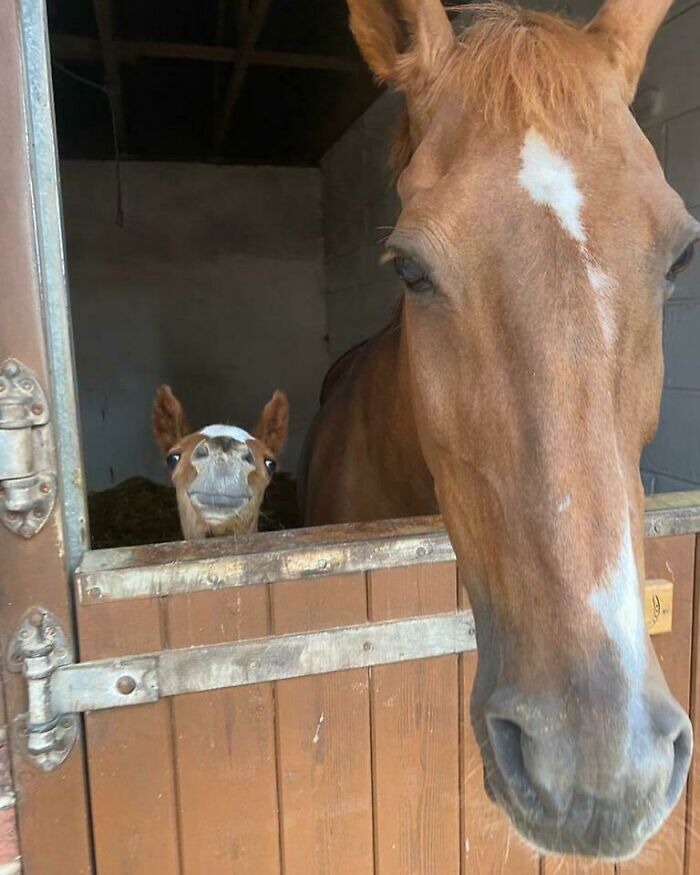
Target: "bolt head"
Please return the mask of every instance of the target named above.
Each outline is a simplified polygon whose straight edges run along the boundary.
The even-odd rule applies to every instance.
[[[116,681],[116,688],[119,693],[123,695],[128,695],[134,692],[136,688],[136,682],[134,678],[125,674]]]

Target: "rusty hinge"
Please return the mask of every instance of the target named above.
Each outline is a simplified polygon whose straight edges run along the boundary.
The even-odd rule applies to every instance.
[[[24,538],[30,538],[42,529],[50,515],[56,499],[56,476],[47,398],[35,374],[16,359],[7,359],[0,366],[0,521],[11,531]]]

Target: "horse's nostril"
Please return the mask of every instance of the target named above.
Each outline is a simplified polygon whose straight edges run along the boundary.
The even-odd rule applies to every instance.
[[[206,458],[209,454],[209,449],[206,442],[202,441],[195,449],[193,453],[193,458]]]
[[[507,787],[522,810],[527,814],[537,805],[537,798],[527,774],[523,757],[523,750],[522,746],[523,734],[521,728],[515,722],[501,718],[487,718],[489,736],[496,764]]]
[[[566,757],[562,755],[561,739],[531,737],[514,721],[502,718],[488,718],[489,735],[497,766],[511,795],[527,817],[543,813],[562,822],[569,813],[573,796],[573,774]]]
[[[683,724],[678,731],[673,742],[673,766],[666,795],[669,803],[674,806],[685,785],[692,756],[693,746],[692,730],[689,722],[683,713]]]

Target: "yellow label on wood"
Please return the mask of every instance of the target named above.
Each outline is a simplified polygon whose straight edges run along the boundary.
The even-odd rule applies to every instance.
[[[673,583],[664,579],[646,580],[644,599],[644,612],[647,629],[651,636],[672,632],[673,602]]]

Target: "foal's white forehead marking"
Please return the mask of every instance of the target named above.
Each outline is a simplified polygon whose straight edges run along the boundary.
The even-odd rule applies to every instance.
[[[230,437],[237,441],[244,443],[255,438],[251,435],[239,427],[219,424],[217,425],[212,425],[200,430],[201,434],[207,437],[218,437],[223,436]]]
[[[565,157],[553,150],[536,130],[530,128],[526,133],[520,154],[521,164],[517,180],[534,202],[552,210],[565,232],[577,242],[589,282],[594,292],[594,299],[605,344],[610,346],[614,338],[615,330],[612,317],[612,294],[615,288],[615,282],[600,269],[587,249],[587,238],[581,217],[584,200],[579,188],[575,171]]]
[[[564,157],[551,149],[538,132],[531,128],[527,131],[521,151],[521,165],[518,178],[521,185],[536,203],[547,206],[554,212],[562,226],[571,237],[581,244],[585,244],[586,238],[580,215],[583,201],[574,170]]]

